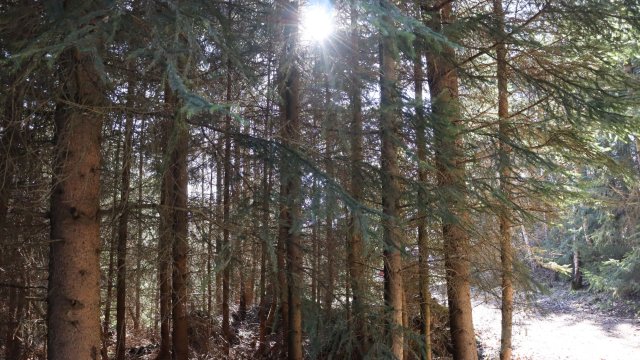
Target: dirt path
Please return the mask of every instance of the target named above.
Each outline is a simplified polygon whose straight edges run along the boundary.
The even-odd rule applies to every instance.
[[[612,306],[603,306],[605,299],[585,293],[575,293],[562,289],[555,289],[552,294],[539,297],[534,308],[525,309],[519,308],[514,318],[513,339],[514,359],[541,360],[566,359],[585,360],[625,360],[640,359],[640,319],[629,314],[619,307],[613,306],[613,311],[601,310]],[[478,335],[484,347],[484,359],[497,359],[500,345],[500,309],[494,303],[477,298],[474,303],[474,324]]]

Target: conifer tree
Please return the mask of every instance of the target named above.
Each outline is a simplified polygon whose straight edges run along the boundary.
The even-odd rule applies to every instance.
[[[55,113],[55,155],[53,163],[53,189],[51,197],[51,223],[47,321],[48,329],[47,351],[49,359],[67,359],[79,357],[97,359],[100,347],[100,324],[99,320],[100,298],[100,270],[99,265],[100,243],[100,226],[99,209],[101,160],[100,149],[104,107],[106,103],[102,74],[95,67],[99,50],[99,31],[91,31],[77,43],[64,50],[58,61],[61,90]],[[88,16],[104,10],[105,3],[64,2],[62,16],[70,18]],[[85,27],[94,26],[85,23]]]
[[[401,194],[400,181],[400,173],[398,162],[398,152],[400,140],[401,116],[401,101],[398,86],[398,58],[399,54],[393,29],[394,24],[389,16],[381,13],[380,21],[381,25],[380,55],[380,123],[381,151],[381,164],[380,173],[382,185],[382,208],[384,216],[382,220],[384,231],[383,239],[384,279],[384,302],[387,314],[385,321],[387,322],[385,330],[393,356],[400,360],[404,358],[403,301],[404,290],[402,272],[402,259],[401,252],[404,246],[400,225],[401,219],[399,199]],[[390,9],[392,5],[386,1],[382,0],[380,4],[382,9]]]

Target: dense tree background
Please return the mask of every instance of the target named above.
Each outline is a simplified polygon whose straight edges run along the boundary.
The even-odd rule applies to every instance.
[[[478,357],[470,306],[473,293],[489,294],[502,302],[502,360],[511,358],[511,310],[542,287],[541,278],[558,277],[572,287],[632,300],[640,298],[639,179],[640,50],[638,46],[640,4],[633,0],[535,1],[418,0],[414,2],[249,0],[205,1],[0,1],[0,349],[5,359],[64,358],[124,359],[133,352],[153,352],[158,359],[219,358],[430,358],[437,355],[469,360]],[[321,40],[308,22],[328,8],[334,32]]]

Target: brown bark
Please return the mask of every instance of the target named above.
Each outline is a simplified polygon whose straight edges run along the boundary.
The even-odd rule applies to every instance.
[[[335,276],[335,262],[336,242],[333,223],[334,219],[335,195],[331,189],[326,189],[325,193],[326,197],[325,223],[326,239],[325,253],[327,260],[327,266],[324,271],[326,275],[324,306],[325,316],[327,320],[331,319],[332,304],[334,299]],[[326,125],[325,132],[325,152],[324,156],[326,173],[329,178],[333,178],[335,174],[334,160],[332,158],[335,147],[334,131],[337,131],[335,117],[336,116],[332,101],[329,85],[328,75],[325,79],[325,103],[324,108],[326,109],[325,120]]]
[[[361,69],[359,64],[360,34],[358,23],[358,11],[354,3],[350,3],[350,31],[351,55],[349,60],[351,68],[351,86],[348,90],[351,104],[351,121],[350,130],[351,134],[350,185],[349,191],[354,200],[359,203],[363,201],[362,184],[364,180],[361,167],[363,160],[363,143],[362,134],[363,130]],[[347,252],[347,260],[350,285],[353,297],[352,304],[353,321],[357,348],[353,355],[357,359],[364,357],[368,351],[369,344],[365,302],[366,290],[363,237],[361,218],[362,214],[359,208],[351,208],[348,227]]]
[[[318,285],[320,253],[319,238],[318,234],[319,232],[319,225],[316,217],[314,215],[313,223],[311,227],[312,256],[311,283],[311,301],[315,307],[319,304],[318,293],[319,286]],[[315,178],[312,185],[312,192],[313,196],[316,196],[318,189],[318,182]]]
[[[112,194],[112,204],[114,204],[110,212],[111,216],[112,231],[109,237],[109,257],[107,273],[106,295],[104,301],[104,316],[102,332],[102,343],[101,356],[103,360],[109,360],[108,352],[108,348],[111,336],[110,333],[112,302],[114,272],[117,271],[115,262],[117,250],[117,228],[114,224],[117,217],[117,213],[118,209],[115,205],[117,201],[119,192],[118,193],[119,183],[118,178],[115,178]],[[119,171],[121,147],[121,143],[118,138],[116,142],[116,147],[114,160],[115,164],[115,174]],[[111,134],[114,138],[117,130],[113,126]],[[111,153],[109,147],[106,153]],[[122,124],[120,123],[118,127]]]
[[[288,323],[284,330],[287,346],[287,358],[293,360],[299,360],[303,359],[302,342],[302,287],[303,283],[302,254],[300,230],[301,205],[300,201],[301,183],[299,165],[294,157],[286,154],[282,160],[280,168],[281,194],[279,236],[279,258],[282,254],[282,246],[286,253],[286,283],[287,287],[286,296],[282,298],[283,321]],[[291,151],[297,151],[300,135],[300,108],[299,99],[300,77],[297,61],[298,11],[298,2],[291,2],[279,1],[278,6],[282,12],[283,26],[283,45],[278,72],[279,79],[280,108],[282,125],[280,135],[283,142]],[[284,270],[284,264],[279,263],[281,275]],[[285,295],[282,287],[280,295]]]
[[[507,202],[511,200],[509,181],[511,174],[510,154],[511,150],[507,142],[511,134],[509,127],[508,81],[507,66],[507,49],[504,40],[506,36],[502,0],[493,0],[493,9],[498,31],[496,42],[497,74],[498,86],[498,114],[499,122],[498,137],[499,141],[498,156],[498,166],[500,191]],[[502,275],[501,338],[500,360],[509,360],[512,356],[512,326],[513,304],[513,286],[512,282],[513,272],[513,253],[511,241],[512,233],[511,215],[508,202],[502,205],[499,217],[501,271]]]
[[[173,333],[172,331],[173,355],[173,360],[187,360],[189,355],[188,348],[188,315],[187,311],[188,297],[188,265],[187,261],[188,243],[188,215],[187,211],[188,191],[187,157],[188,153],[188,129],[182,118],[182,115],[178,115],[175,132],[176,132],[175,148],[172,155],[172,162],[174,177],[173,191],[174,201],[173,227],[174,231],[173,241],[172,306]]]
[[[172,263],[171,259],[172,253],[173,232],[172,221],[174,204],[172,194],[173,176],[170,161],[163,165],[162,174],[161,195],[159,211],[160,216],[158,252],[158,272],[160,311],[160,345],[159,352],[157,356],[157,360],[169,360],[171,357],[171,303],[172,283],[171,285]],[[164,130],[161,140],[163,144],[169,144],[171,136],[171,130],[175,108],[177,101],[168,86],[165,89],[165,117],[163,126]],[[163,152],[169,152],[168,148]]]
[[[222,217],[222,221],[224,224],[224,217],[222,213],[223,183],[223,160],[218,156],[216,160],[216,216],[219,222]],[[221,314],[223,313],[222,290],[222,272],[217,270],[215,277],[216,291],[215,302]],[[223,260],[223,235],[222,237],[219,231],[216,236],[215,242],[216,264],[220,264]],[[217,142],[224,144],[223,140]],[[223,149],[219,149],[219,151],[224,151]]]
[[[129,211],[130,175],[133,140],[133,116],[127,113],[125,123],[125,136],[123,150],[121,177],[120,208],[118,223],[117,262],[116,297],[116,360],[124,360],[125,356],[126,324],[125,318],[126,302],[126,274],[127,274],[126,261]],[[135,85],[130,81],[127,96],[127,106],[132,107]]]
[[[428,79],[432,101],[432,112],[435,140],[434,144],[438,186],[441,193],[440,198],[441,203],[442,231],[444,243],[445,264],[450,324],[454,359],[477,360],[477,351],[473,327],[470,293],[470,267],[468,255],[470,245],[468,232],[465,227],[468,216],[465,200],[466,187],[463,149],[461,131],[463,125],[460,115],[457,71],[454,64],[455,52],[453,48],[444,44],[441,52],[428,54]],[[452,6],[450,1],[440,7],[439,11],[431,11],[431,19],[429,25],[433,31],[442,33],[446,36],[452,36],[448,31],[453,21]]]
[[[269,173],[269,166],[265,160],[263,168],[262,189],[262,211],[261,224],[262,230],[261,253],[260,259],[261,263],[260,268],[260,286],[259,325],[259,352],[261,353],[266,345],[266,338],[268,326],[268,316],[269,308],[267,308],[267,301],[271,301],[272,304],[277,302],[277,299],[273,298],[273,292],[272,277],[269,277],[269,285],[267,285],[268,266],[271,262],[268,259],[269,233],[269,225],[270,199],[271,183]]]
[[[142,219],[143,211],[140,207],[138,213],[136,247],[137,252],[136,261],[136,266],[135,289],[136,293],[135,298],[134,332],[140,330],[141,307],[141,289],[142,267],[143,226]],[[138,171],[137,198],[138,205],[142,204],[143,200],[143,194],[142,190],[143,182],[143,166],[144,162],[143,157],[144,119],[143,119],[140,126],[140,133],[138,137],[139,147],[140,147],[138,157]]]
[[[232,340],[232,334],[230,326],[230,314],[229,309],[230,291],[231,257],[230,228],[231,180],[232,171],[231,160],[231,139],[230,135],[231,125],[231,118],[228,114],[225,118],[225,128],[227,132],[224,139],[224,166],[223,170],[224,174],[223,183],[223,229],[222,252],[223,260],[225,265],[222,271],[222,332],[225,340],[224,349],[224,354],[229,355],[229,350]],[[227,64],[226,89],[226,101],[231,102],[231,65],[229,60]]]
[[[414,87],[416,106],[415,104],[416,117],[415,122],[418,177],[418,193],[417,204],[418,202],[417,240],[419,255],[419,279],[421,320],[422,324],[421,334],[424,344],[424,350],[420,357],[427,360],[432,360],[431,331],[431,293],[429,287],[429,254],[426,221],[427,214],[426,207],[427,196],[425,190],[428,184],[426,129],[427,125],[427,120],[424,112],[423,89],[423,81],[424,75],[422,59],[423,53],[422,41],[418,38],[415,45],[416,57],[414,64]]]
[[[47,343],[48,359],[97,359],[100,351],[100,271],[99,264],[100,242],[99,204],[100,196],[100,180],[102,113],[98,108],[105,103],[100,76],[94,67],[94,60],[91,54],[72,47],[63,53],[60,63],[61,69],[62,92],[55,113],[55,156],[53,164],[53,189],[51,197],[51,234],[47,307],[48,338]],[[66,3],[66,10],[74,9],[74,4]]]
[[[176,106],[173,120],[169,125],[168,129],[170,136],[169,144],[165,150],[165,158],[169,160],[165,167],[168,183],[164,184],[170,206],[168,210],[171,214],[168,218],[170,235],[172,260],[171,304],[172,322],[172,360],[188,360],[188,332],[187,319],[188,291],[187,287],[188,279],[187,253],[188,249],[188,215],[187,211],[188,191],[187,157],[188,153],[188,127],[181,112]],[[171,103],[178,104],[177,99],[173,98]]]
[[[214,219],[209,217],[207,227],[207,259],[206,263],[207,269],[207,314],[209,317],[213,316],[214,306],[213,302],[214,280],[210,277],[213,273],[214,251],[215,251],[214,242],[213,225]],[[208,184],[209,196],[209,208],[211,212],[215,208],[214,193],[213,176],[214,170],[212,165],[209,169],[209,180]],[[214,162],[212,158],[211,160],[212,164]]]
[[[391,34],[382,33],[380,47],[380,90],[381,94],[380,105],[380,134],[382,146],[381,155],[382,205],[383,209],[384,275],[384,300],[388,313],[386,331],[392,354],[398,359],[402,360],[404,351],[403,312],[403,295],[404,289],[402,275],[402,263],[401,252],[403,241],[400,226],[400,172],[398,162],[398,152],[402,137],[400,133],[401,121],[401,105],[398,84],[397,44]],[[392,19],[386,14],[381,17],[382,26],[392,26]],[[380,4],[384,8],[389,6],[384,0]]]
[[[273,276],[269,276],[269,283],[267,286],[267,276],[272,273],[268,270],[268,266],[273,263],[269,257],[270,233],[269,228],[270,220],[270,197],[272,186],[271,168],[268,162],[264,160],[262,171],[262,203],[261,230],[262,234],[261,249],[260,284],[259,328],[259,347],[257,353],[261,355],[264,351],[266,347],[266,338],[267,332],[271,330],[269,319],[270,310],[277,302],[273,292]],[[265,138],[271,137],[271,111],[272,99],[269,92],[266,97],[265,128]],[[271,89],[272,57],[269,51],[267,67],[267,89]],[[267,307],[267,301],[271,301],[271,306]]]
[[[180,112],[178,99],[171,89],[165,87],[165,100],[167,107],[167,117],[165,118],[166,144],[163,150],[164,156],[160,213],[160,269],[159,273],[160,283],[161,311],[161,345],[158,359],[166,359],[170,355],[173,360],[188,360],[187,308],[188,300],[187,284],[188,280],[187,254],[188,246],[188,216],[187,211],[188,189],[187,159],[188,151],[188,126],[184,120],[184,115]],[[169,326],[169,320],[172,320],[172,327]],[[169,338],[169,329],[171,329],[171,337]]]
[[[580,255],[578,242],[577,231],[573,233],[572,248],[572,261],[573,265],[571,286],[572,290],[578,290],[582,289],[584,285],[582,279],[581,264]]]

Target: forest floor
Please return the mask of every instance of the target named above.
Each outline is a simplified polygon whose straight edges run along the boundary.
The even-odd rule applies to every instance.
[[[513,337],[513,345],[514,359],[527,360],[579,359],[584,360],[615,360],[640,359],[640,318],[637,312],[637,305],[627,301],[613,300],[608,296],[582,291],[570,291],[567,283],[553,283],[548,294],[538,295],[529,306],[522,304],[514,310]],[[500,306],[494,301],[475,296],[473,314],[476,332],[483,347],[484,359],[498,359],[500,343]]]

